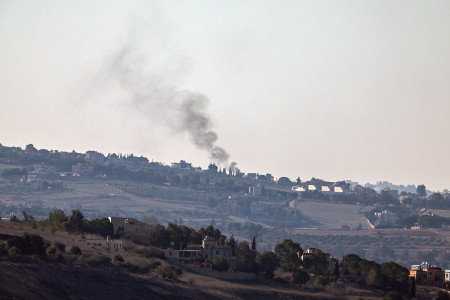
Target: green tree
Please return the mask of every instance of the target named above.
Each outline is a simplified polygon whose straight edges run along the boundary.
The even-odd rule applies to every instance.
[[[72,246],[69,251],[70,254],[76,255],[80,255],[82,253],[81,249],[77,246]]]
[[[212,173],[216,173],[218,172],[218,168],[214,163],[210,163],[212,164],[209,164],[208,169],[207,171]]]
[[[196,244],[198,245],[202,243],[202,236],[199,232],[194,230],[195,231],[192,231],[189,237],[189,243],[192,244]]]
[[[24,233],[22,237],[18,236],[8,240],[7,244],[9,248],[15,247],[21,254],[28,255],[45,255],[45,243],[42,237],[36,234],[32,234]]]
[[[353,277],[360,275],[361,271],[360,263],[361,259],[358,255],[354,254],[349,254],[345,256],[344,256],[341,263],[341,268],[344,274]]]
[[[177,174],[169,174],[168,176],[168,180],[171,185],[175,186],[179,186],[181,183],[181,179],[179,175]]]
[[[67,222],[63,223],[63,227],[66,231],[78,233],[83,231],[83,221],[84,217],[80,210],[72,210],[72,215],[68,218]]]
[[[328,269],[329,275],[334,277],[339,278],[340,273],[339,270],[339,263],[338,259],[334,258],[331,258],[329,262]]]
[[[386,277],[386,284],[385,286],[392,290],[402,291],[407,293],[409,290],[409,270],[406,268],[394,262],[385,262],[381,264],[381,271],[382,275]]]
[[[417,194],[421,197],[425,197],[426,195],[426,189],[425,185],[418,185],[416,191]]]
[[[186,247],[186,246],[189,242],[191,233],[194,231],[193,229],[188,227],[184,225],[179,226],[173,223],[168,223],[168,226],[166,230],[168,233],[170,237],[170,241],[175,243],[176,247]]]
[[[154,229],[150,234],[150,244],[157,247],[166,248],[169,246],[170,240],[170,234],[165,228],[165,227],[159,224],[156,224]]]
[[[25,224],[26,223],[30,223],[35,222],[35,218],[30,214],[27,214],[24,209],[22,212],[23,214]]]
[[[314,270],[315,274],[323,274],[327,273],[329,264],[327,255],[321,250],[319,249],[315,249],[313,253],[314,255],[313,263],[314,267]]]
[[[54,211],[49,213],[49,216],[47,220],[46,221],[50,228],[59,229],[62,223],[67,221],[67,217],[63,211],[59,209],[55,209]]]
[[[433,193],[427,201],[427,207],[431,208],[440,209],[446,209],[450,208],[450,201],[445,199],[444,198],[441,193]]]
[[[235,267],[237,271],[248,272],[252,272],[256,271],[256,251],[252,251],[248,243],[249,242],[243,241],[239,243],[238,243],[235,248],[236,262],[236,266]]]
[[[104,218],[100,219],[96,218],[96,219],[90,221],[88,220],[84,220],[83,228],[84,232],[89,233],[100,235],[105,237],[114,235],[114,231],[112,223],[110,222],[108,218]]]
[[[300,245],[300,243],[293,242],[292,239],[284,239],[283,242],[279,243],[275,245],[274,252],[277,257],[279,261],[281,266],[285,267],[292,270],[298,268],[300,265],[300,261],[299,257],[303,254],[303,250]]]
[[[218,272],[227,271],[229,268],[229,264],[228,260],[224,257],[219,257],[221,258],[214,258],[212,266],[213,270],[220,271]]]
[[[278,259],[274,252],[270,251],[265,251],[264,253],[260,255],[258,261],[259,265],[259,269],[263,272],[264,276],[265,277],[271,279],[274,277],[275,270],[279,267],[279,263]]]
[[[232,251],[232,255],[235,255],[236,246],[236,242],[233,235],[232,235],[229,240],[227,240],[225,244],[228,246],[230,246]]]
[[[31,153],[37,153],[38,151],[34,146],[33,144],[28,144],[27,146],[26,144],[25,150],[26,152]]]
[[[301,285],[306,283],[308,282],[310,278],[307,272],[301,268],[296,268],[293,273],[291,280],[291,282],[297,284]]]

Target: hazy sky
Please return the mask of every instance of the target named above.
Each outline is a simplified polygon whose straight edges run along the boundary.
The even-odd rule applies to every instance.
[[[0,1],[0,144],[25,147],[30,142],[38,148],[84,151],[95,150],[105,153],[132,153],[169,164],[183,159],[205,168],[210,161],[208,148],[199,149],[192,142],[196,138],[182,127],[186,120],[180,108],[188,93],[201,100],[200,112],[219,139],[212,144],[225,148],[243,172],[271,173],[277,177],[285,176],[307,180],[313,177],[334,180],[352,179],[361,183],[387,180],[397,184],[424,184],[431,190],[450,188],[450,1],[155,1]]]

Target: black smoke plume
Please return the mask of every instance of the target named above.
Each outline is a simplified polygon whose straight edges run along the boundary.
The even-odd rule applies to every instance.
[[[114,56],[108,63],[104,71],[109,79],[117,80],[121,86],[130,96],[130,105],[135,106],[138,111],[146,115],[157,110],[158,118],[162,118],[165,123],[171,128],[177,132],[186,132],[194,145],[199,148],[208,151],[211,160],[222,165],[227,165],[230,157],[226,150],[216,144],[218,137],[217,133],[212,129],[213,125],[211,118],[207,111],[207,107],[210,101],[205,95],[183,90],[178,90],[174,87],[167,84],[159,77],[152,73],[145,72],[143,66],[148,66],[145,57],[137,55],[136,51],[131,46],[126,46]]]

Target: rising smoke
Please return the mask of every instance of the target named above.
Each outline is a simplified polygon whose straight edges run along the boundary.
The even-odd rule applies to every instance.
[[[208,151],[211,160],[218,164],[227,166],[230,156],[226,150],[216,144],[218,137],[217,133],[212,130],[213,125],[210,116],[206,110],[210,100],[204,95],[184,90],[178,90],[174,87],[167,84],[159,77],[154,74],[146,72],[143,67],[146,63],[145,58],[138,55],[136,50],[129,46],[125,46],[115,55],[112,58],[102,72],[105,73],[101,77],[118,81],[123,89],[130,95],[129,104],[139,112],[145,115],[150,111],[158,111],[158,117],[163,119],[164,123],[177,132],[188,134],[189,138],[196,147]],[[237,163],[232,162],[234,169]]]

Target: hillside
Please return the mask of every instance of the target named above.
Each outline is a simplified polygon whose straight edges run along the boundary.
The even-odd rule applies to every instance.
[[[62,231],[51,232],[47,230],[36,230],[25,224],[18,224],[2,221],[0,225],[1,243],[5,243],[8,238],[15,235],[21,235],[25,232],[39,234],[47,241],[52,244],[56,242],[63,243],[67,249],[72,246],[79,246],[83,254],[74,261],[66,251],[64,262],[56,262],[49,258],[42,259],[20,256],[13,258],[3,256],[0,261],[0,291],[1,299],[59,299],[63,298],[72,299],[96,299],[100,298],[119,299],[138,299],[142,298],[161,299],[302,299],[358,299],[362,297],[366,299],[377,299],[383,294],[379,291],[360,288],[352,283],[341,281],[327,287],[308,285],[302,288],[292,284],[260,279],[256,279],[249,281],[226,281],[194,273],[186,269],[182,269],[182,275],[171,281],[162,279],[154,270],[140,274],[116,268],[112,265],[92,264],[95,257],[108,257],[112,259],[118,254],[122,255],[125,260],[137,264],[150,261],[133,250],[115,252],[94,244],[93,241],[101,238],[90,235],[70,235]],[[168,264],[163,260],[151,257],[152,261],[158,260],[163,266]],[[130,249],[143,249],[136,245],[130,245]],[[279,275],[283,279],[283,271]]]

